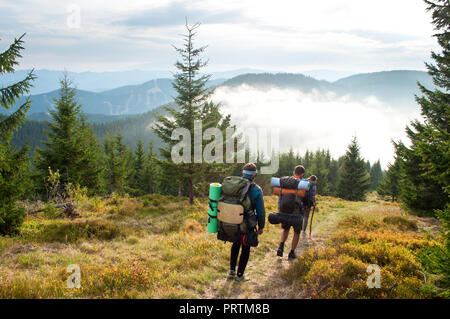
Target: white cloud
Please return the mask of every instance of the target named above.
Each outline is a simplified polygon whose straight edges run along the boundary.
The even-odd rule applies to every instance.
[[[242,85],[236,88],[221,87],[216,90],[212,100],[222,103],[224,113],[231,114],[233,120],[240,128],[280,128],[280,147],[283,152],[291,147],[302,154],[307,150],[316,150],[320,148],[329,149],[335,158],[344,154],[353,136],[357,135],[361,148],[361,155],[372,162],[380,159],[383,166],[392,161],[393,151],[391,139],[397,140],[405,138],[404,130],[409,121],[419,114],[404,114],[370,96],[363,102],[354,101],[349,96],[337,97],[332,91],[322,95],[316,91],[306,93],[297,90],[274,88],[263,90],[246,85]]]

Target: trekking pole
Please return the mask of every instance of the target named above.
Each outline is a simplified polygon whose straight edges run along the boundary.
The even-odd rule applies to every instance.
[[[311,239],[312,227],[313,220],[315,209],[316,206],[314,204],[313,209],[313,210],[310,223],[310,232],[309,236]]]

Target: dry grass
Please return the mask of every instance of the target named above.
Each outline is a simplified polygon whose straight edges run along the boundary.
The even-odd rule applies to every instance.
[[[216,235],[206,233],[207,207],[206,199],[196,200],[194,205],[189,205],[187,199],[170,196],[148,195],[138,198],[121,197],[114,195],[108,198],[85,198],[79,201],[78,208],[82,217],[76,220],[52,219],[42,214],[27,217],[20,236],[14,238],[0,237],[0,298],[201,298],[217,279],[223,278],[228,268],[230,245],[217,240]],[[316,247],[309,250],[285,271],[274,262],[273,256],[279,241],[280,226],[267,223],[258,248],[253,248],[248,272],[252,282],[223,287],[219,295],[225,297],[231,295],[252,298],[260,296],[269,298],[278,297],[417,297],[423,282],[415,254],[423,248],[434,245],[434,240],[422,235],[424,221],[415,224],[415,217],[407,216],[397,205],[382,201],[348,202],[330,197],[320,197],[319,212],[315,214],[313,229],[316,236],[333,236],[324,249]],[[397,288],[376,292],[364,290],[365,266],[372,262],[382,263],[384,284],[399,283]],[[67,289],[67,267],[72,264],[80,265],[81,272],[81,289]],[[266,213],[276,211],[276,197],[266,197]],[[257,287],[253,283],[262,279],[267,280]],[[267,277],[267,272],[279,279],[274,281]],[[322,287],[331,282],[331,287]]]

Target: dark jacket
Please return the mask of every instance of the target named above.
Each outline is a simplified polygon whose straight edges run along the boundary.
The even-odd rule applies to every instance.
[[[264,205],[263,192],[260,186],[254,183],[252,188],[249,192],[249,197],[252,203],[252,209],[256,212],[258,219],[258,227],[259,229],[263,229],[265,225],[265,209]],[[251,181],[251,177],[248,177],[244,175],[244,177],[250,179]],[[253,204],[254,202],[254,206],[253,208]]]

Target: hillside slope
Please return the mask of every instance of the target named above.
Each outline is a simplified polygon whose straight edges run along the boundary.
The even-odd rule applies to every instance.
[[[196,200],[193,206],[188,205],[188,199],[162,195],[147,195],[140,198],[86,198],[78,200],[78,209],[82,217],[74,220],[51,218],[43,214],[27,218],[21,229],[21,236],[14,238],[0,237],[0,298],[236,298],[420,298],[425,296],[422,289],[425,283],[417,256],[423,248],[437,245],[436,238],[437,225],[434,219],[411,216],[397,205],[377,200],[367,202],[348,202],[329,197],[319,197],[319,210],[314,217],[312,240],[301,242],[297,250],[299,258],[292,263],[275,256],[281,229],[268,223],[257,248],[253,248],[246,274],[250,281],[240,283],[224,279],[229,266],[229,244],[218,241],[216,235],[206,233],[207,199]],[[368,289],[366,285],[367,274],[366,267],[373,262],[381,266],[381,289]],[[65,284],[69,275],[67,268],[70,264],[79,265],[81,272],[81,289],[68,289]],[[265,196],[266,210],[270,212],[276,209],[276,197]],[[31,210],[37,206],[28,204]]]

